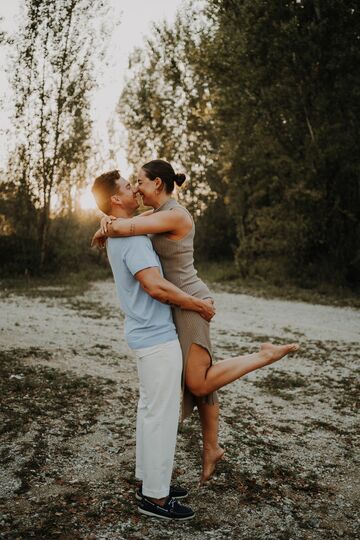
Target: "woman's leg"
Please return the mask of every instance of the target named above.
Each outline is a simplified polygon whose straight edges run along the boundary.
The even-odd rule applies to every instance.
[[[193,343],[190,348],[187,360],[186,372],[185,377],[186,385],[193,394],[198,397],[205,396],[218,389],[236,380],[250,372],[268,365],[280,359],[289,353],[294,352],[300,348],[295,344],[277,346],[267,343],[261,345],[260,350],[256,353],[238,356],[228,359],[223,360],[214,365],[211,365],[211,359],[207,350],[197,344]]]
[[[269,343],[262,345],[259,352],[247,355],[239,356],[211,365],[211,357],[205,348],[193,343],[190,348],[187,363],[185,380],[188,388],[197,398],[197,402],[201,423],[203,439],[203,451],[201,484],[209,480],[215,469],[217,462],[224,456],[224,450],[218,445],[218,432],[219,404],[209,405],[201,401],[200,397],[208,394],[252,371],[270,364],[278,360],[290,352],[296,351],[299,347],[294,344],[283,346],[274,346]]]
[[[196,398],[199,413],[201,422],[203,441],[202,473],[201,475],[200,484],[202,484],[209,480],[215,469],[217,462],[223,458],[224,450],[219,446],[218,441],[219,406],[218,402],[212,405],[202,402],[201,398]]]

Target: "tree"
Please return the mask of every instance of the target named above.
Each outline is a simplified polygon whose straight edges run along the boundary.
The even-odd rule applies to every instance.
[[[213,117],[207,79],[201,59],[201,38],[207,21],[203,12],[196,3],[188,3],[185,10],[178,13],[173,26],[166,23],[153,25],[153,30],[143,49],[137,48],[130,58],[128,82],[119,100],[118,109],[119,116],[127,131],[127,158],[136,170],[146,160],[160,157],[171,161],[177,169],[186,172],[188,180],[179,193],[179,198],[193,214],[197,222],[197,255],[208,257],[213,246],[222,238],[222,249],[217,249],[217,256],[231,256],[233,246],[236,242],[235,227],[227,209],[226,190],[221,177],[218,173],[218,141],[213,128]],[[210,243],[206,233],[210,222],[216,234]]]
[[[130,160],[135,166],[148,157],[166,157],[191,172],[192,183],[185,199],[195,213],[209,213],[202,225],[215,224],[220,239],[235,246],[237,267],[243,275],[260,275],[279,280],[298,278],[303,283],[307,279],[355,280],[360,273],[359,226],[359,171],[360,75],[356,67],[359,63],[360,10],[356,2],[341,0],[290,0],[286,2],[265,2],[261,0],[209,0],[186,6],[173,25],[157,25],[144,48],[136,51],[131,60],[130,81],[120,100],[119,111],[129,132],[128,147]],[[227,231],[236,229],[236,240]],[[216,257],[216,247],[212,245],[212,256]],[[205,251],[210,255],[208,241]],[[224,214],[219,220],[219,208]]]
[[[102,14],[102,2],[86,0],[27,0],[25,21],[15,43],[16,53],[14,61],[16,68],[12,79],[15,101],[14,125],[17,143],[10,162],[9,173],[23,195],[37,210],[37,234],[40,268],[44,265],[47,252],[51,210],[55,195],[66,198],[70,207],[71,191],[84,181],[86,165],[90,149],[91,121],[89,111],[89,96],[94,84],[92,72],[98,32],[93,23],[95,17]]]
[[[152,35],[147,39],[144,49],[136,49],[130,59],[128,81],[119,101],[118,110],[121,120],[128,132],[127,151],[128,159],[135,168],[145,161],[159,156],[167,159],[186,172],[190,178],[186,192],[181,193],[192,210],[200,212],[207,198],[212,196],[208,181],[205,177],[206,166],[211,160],[209,140],[204,134],[209,117],[207,89],[201,78],[193,68],[192,63],[197,47],[197,29],[199,22],[194,9],[189,13],[178,13],[173,27],[166,23],[154,24]]]
[[[207,13],[216,31],[206,36],[203,51],[218,131],[221,139],[221,161],[227,164],[224,173],[228,180],[232,209],[238,225],[238,264],[245,273],[269,271],[268,261],[280,258],[287,273],[331,278],[350,279],[359,261],[359,139],[357,135],[360,111],[358,98],[360,75],[354,67],[360,62],[360,51],[358,45],[360,29],[358,3],[333,0],[327,2],[299,0],[265,3],[260,0],[210,0]]]

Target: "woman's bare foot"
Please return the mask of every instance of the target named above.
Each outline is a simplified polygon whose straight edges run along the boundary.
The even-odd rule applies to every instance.
[[[219,446],[215,449],[205,449],[204,447],[203,454],[202,472],[199,484],[200,486],[205,484],[212,476],[215,470],[217,464],[220,460],[224,459],[225,450]]]
[[[299,348],[299,345],[295,343],[284,345],[280,345],[278,346],[268,342],[261,345],[260,350],[264,355],[264,365],[268,365],[274,362],[279,360],[283,357],[290,353],[296,352]]]

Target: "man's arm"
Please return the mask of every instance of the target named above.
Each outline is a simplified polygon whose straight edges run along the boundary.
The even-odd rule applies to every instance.
[[[215,310],[211,299],[205,300],[200,299],[187,294],[161,276],[160,271],[158,267],[151,267],[139,271],[135,274],[135,278],[139,281],[143,289],[153,298],[161,302],[178,306],[184,309],[198,312],[205,320],[210,321],[215,314]]]
[[[107,241],[107,236],[102,233],[101,229],[98,229],[94,235],[91,241],[91,247],[96,247],[100,249],[102,249],[105,247],[106,239]]]

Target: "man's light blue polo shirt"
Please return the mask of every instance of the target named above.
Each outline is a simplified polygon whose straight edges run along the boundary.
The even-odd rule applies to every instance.
[[[129,346],[133,349],[138,349],[160,344],[177,339],[176,330],[173,321],[170,307],[154,299],[144,291],[139,282],[134,276],[138,271],[151,267],[159,267],[162,276],[163,275],[160,260],[153,248],[151,241],[147,236],[133,236],[131,237],[111,238],[107,239],[107,253],[114,277],[121,309],[125,314],[125,337]]]

